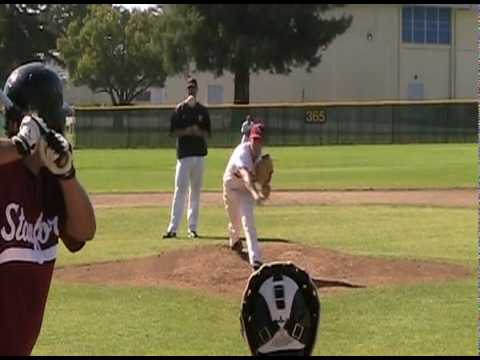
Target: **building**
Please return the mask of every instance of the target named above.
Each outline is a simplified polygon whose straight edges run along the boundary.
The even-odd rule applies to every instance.
[[[340,101],[393,100],[472,99],[477,97],[476,86],[478,65],[477,34],[477,4],[351,4],[330,13],[335,15],[350,14],[354,17],[351,27],[342,35],[337,37],[322,54],[322,62],[309,73],[302,69],[295,69],[288,75],[273,75],[266,72],[250,75],[250,103]],[[216,78],[211,73],[191,73],[199,80],[199,100],[209,105],[233,103],[233,74],[226,72],[222,77]],[[182,75],[167,79],[164,89],[153,88],[142,98],[143,102],[155,104],[174,104],[185,96],[185,80]],[[66,87],[67,100],[72,103],[110,103],[106,94],[94,95],[87,89]]]

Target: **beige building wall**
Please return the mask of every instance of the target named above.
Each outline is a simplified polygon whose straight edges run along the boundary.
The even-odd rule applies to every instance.
[[[476,98],[477,59],[476,36],[476,13],[470,9],[453,8],[451,17],[452,29],[452,41],[450,45],[434,45],[402,44],[400,48],[400,65],[399,74],[400,82],[399,99],[408,99],[408,83],[423,83],[424,89],[424,99]],[[418,79],[414,80],[416,74]]]
[[[343,14],[353,15],[352,25],[345,33],[337,37],[322,55],[322,62],[308,74],[304,68],[296,68],[288,75],[271,74],[266,71],[250,75],[250,103],[275,102],[296,102],[381,99],[397,99],[397,82],[396,70],[397,66],[398,28],[398,6],[388,5],[349,5],[328,14],[339,16]],[[225,103],[232,103],[234,94],[233,74],[226,72],[223,77],[215,78],[211,74],[203,73],[192,74],[198,79],[200,89],[199,98],[207,103],[208,85],[223,85]],[[183,89],[179,90],[183,77],[175,77],[167,81],[166,86],[169,102],[184,95]],[[369,33],[374,37],[370,40],[366,37]]]
[[[472,29],[477,29],[477,15],[473,11],[457,9],[455,13],[455,22],[456,26],[455,39],[455,43],[456,51],[454,61],[454,76],[454,98],[470,98],[477,97],[476,88],[478,73],[478,62],[477,31],[472,31]]]
[[[74,104],[78,106],[85,105],[100,105],[102,104],[111,105],[111,100],[109,95],[105,93],[95,93],[86,86],[77,87],[67,83],[64,87],[64,100],[70,104]]]
[[[265,72],[250,75],[250,103],[281,102],[290,102],[388,100],[405,100],[409,98],[409,85],[423,84],[423,99],[476,98],[477,60],[477,12],[474,6],[452,9],[452,45],[431,45],[405,44],[401,42],[401,4],[354,4],[338,9],[330,13],[335,15],[350,14],[354,17],[351,27],[342,35],[338,36],[322,54],[322,62],[309,73],[303,69],[295,69],[288,75],[278,75]],[[221,89],[221,96],[216,98],[216,103],[232,103],[234,94],[234,75],[226,71],[223,76],[216,78],[210,73],[191,73],[199,82],[199,99],[202,103],[213,105],[208,100],[209,86],[211,91]],[[180,75],[167,79],[164,89],[152,88],[151,102],[155,104],[176,104],[186,96],[185,77]],[[83,88],[77,89],[69,88],[66,93],[73,103],[110,103],[109,97],[104,94],[88,94],[90,90]]]
[[[232,74],[226,71],[223,76],[216,78],[211,73],[201,72],[192,73],[192,76],[196,78],[198,83],[199,89],[197,96],[198,100],[204,104],[208,104],[208,86],[222,86],[223,90],[223,103],[232,103],[234,95],[234,78]],[[165,83],[164,94],[163,104],[175,104],[181,101],[187,96],[186,85],[186,77],[182,75],[178,75],[167,79]]]
[[[432,99],[446,99],[450,98],[450,74],[449,70],[450,64],[450,47],[445,45],[425,45],[409,44],[407,45],[402,45],[400,52],[400,64],[399,77],[400,79],[399,100],[408,99],[408,88],[409,84],[423,84],[424,94],[423,99],[427,100]]]
[[[331,13],[338,15],[344,13],[353,15],[352,26],[342,35],[338,36],[322,54],[322,62],[309,73],[302,69],[295,69],[288,75],[273,75],[267,72],[251,75],[250,86],[250,103],[277,102],[345,101],[380,100],[409,100],[409,85],[423,84],[423,99],[476,98],[477,49],[476,44],[476,11],[474,7],[452,8],[452,45],[423,45],[402,43],[401,36],[402,4],[378,4],[372,5],[358,4],[346,6]],[[223,86],[225,103],[233,103],[233,75],[229,73],[217,80],[211,74],[196,73],[204,100],[207,104],[208,85],[217,84]],[[171,79],[167,83],[167,90],[172,95],[180,96],[178,79]]]
[[[295,70],[290,76],[272,76],[267,73],[263,73],[257,76],[252,76],[251,92],[252,98],[255,102],[279,101],[318,101],[388,99],[396,99],[396,76],[397,58],[396,54],[398,18],[395,7],[390,5],[350,5],[336,12],[337,15],[343,13],[353,15],[353,21],[346,33],[337,37],[322,55],[322,62],[309,74],[302,69]],[[370,33],[371,38],[367,37]]]

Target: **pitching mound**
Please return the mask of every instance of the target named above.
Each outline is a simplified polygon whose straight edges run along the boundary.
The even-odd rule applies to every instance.
[[[179,288],[190,288],[218,294],[241,296],[251,271],[245,256],[241,256],[231,251],[224,245],[199,246],[195,248],[168,251],[152,257],[88,265],[57,268],[54,275],[55,279],[70,282],[149,287],[167,286]],[[341,291],[354,291],[350,287],[375,287],[384,285],[442,281],[466,278],[472,275],[471,270],[463,266],[419,261],[389,260],[360,256],[355,256],[335,251],[286,243],[261,243],[264,261],[290,260],[310,273],[323,294]]]

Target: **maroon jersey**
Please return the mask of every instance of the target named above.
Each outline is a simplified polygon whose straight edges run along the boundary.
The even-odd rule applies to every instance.
[[[0,167],[0,355],[30,355],[39,334],[57,252],[58,239],[65,214],[63,195],[57,179],[43,168],[38,175],[32,174],[20,160]]]

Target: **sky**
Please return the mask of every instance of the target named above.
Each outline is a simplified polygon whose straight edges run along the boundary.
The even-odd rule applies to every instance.
[[[157,4],[113,4],[116,5],[121,5],[126,7],[130,9],[134,8],[145,9],[149,7],[153,7]]]

